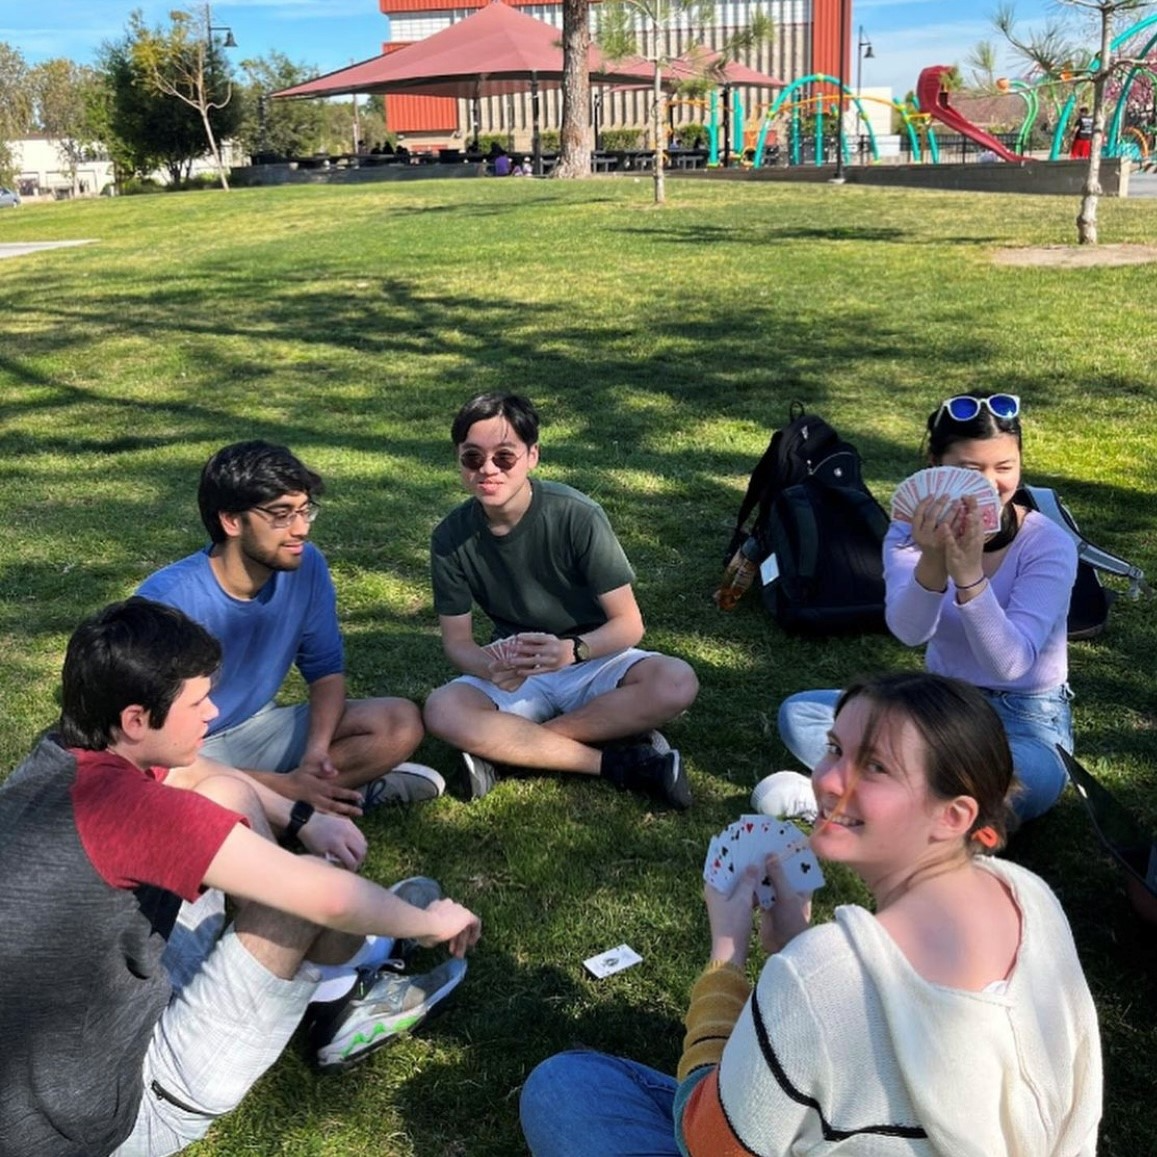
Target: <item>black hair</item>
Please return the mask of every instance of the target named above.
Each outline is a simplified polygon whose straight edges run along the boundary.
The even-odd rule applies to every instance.
[[[981,404],[975,417],[966,421],[959,421],[951,416],[947,408],[940,406],[929,415],[926,428],[926,447],[929,457],[935,462],[939,462],[952,445],[960,441],[985,440],[1004,434],[1014,435],[1018,449],[1022,450],[1022,434],[1019,415],[1009,418],[999,418],[990,411],[986,405]],[[960,396],[965,396],[983,399],[992,395],[993,391],[989,389],[977,389]]]
[[[889,717],[910,720],[925,743],[925,776],[930,793],[943,801],[966,795],[976,801],[979,810],[968,835],[988,826],[995,834],[997,848],[1005,842],[1012,815],[1008,797],[1014,789],[1013,761],[1005,730],[998,714],[978,688],[964,681],[926,672],[903,672],[861,679],[853,682],[842,694],[836,706],[836,715],[853,699],[864,697],[873,706],[856,760],[857,767],[866,761],[880,727]],[[977,841],[968,839],[969,851],[979,851]]]
[[[324,487],[320,476],[310,470],[286,447],[258,440],[233,443],[217,451],[203,467],[198,490],[198,503],[202,521],[212,541],[220,545],[227,537],[220,522],[221,513],[238,514],[291,493],[302,493],[312,500],[322,493]]]
[[[515,394],[490,393],[476,396],[461,407],[452,423],[451,436],[455,448],[466,441],[470,428],[476,423],[500,416],[508,422],[523,443],[530,447],[537,444],[539,432],[539,417],[531,401],[524,396]]]
[[[221,662],[221,646],[209,632],[178,609],[137,596],[95,612],[76,628],[68,644],[62,671],[60,737],[66,746],[102,751],[117,740],[123,709],[137,704],[148,712],[150,728],[160,729],[187,679],[212,676]]]

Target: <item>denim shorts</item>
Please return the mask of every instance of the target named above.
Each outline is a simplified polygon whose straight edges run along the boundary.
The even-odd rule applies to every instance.
[[[281,773],[290,772],[299,766],[307,741],[310,718],[308,702],[281,708],[270,702],[248,719],[208,737],[202,746],[201,754],[231,767]]]

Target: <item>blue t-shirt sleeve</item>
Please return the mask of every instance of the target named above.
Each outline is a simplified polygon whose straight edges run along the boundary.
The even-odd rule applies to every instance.
[[[321,678],[344,672],[344,646],[338,622],[335,588],[327,566],[319,551],[307,551],[310,568],[310,601],[304,620],[305,624],[295,658],[295,663],[307,683],[312,683]]]

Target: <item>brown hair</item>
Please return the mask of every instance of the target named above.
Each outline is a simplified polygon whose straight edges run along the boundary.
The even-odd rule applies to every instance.
[[[941,801],[963,796],[974,798],[979,808],[968,838],[969,851],[994,850],[1005,843],[1012,814],[1008,797],[1015,787],[1012,756],[1001,719],[980,691],[970,683],[926,672],[904,672],[859,679],[844,690],[837,704],[836,715],[853,699],[866,698],[873,708],[855,762],[862,765],[873,746],[877,731],[890,718],[911,720],[925,744],[925,772],[928,790]],[[977,835],[989,828],[996,838]]]

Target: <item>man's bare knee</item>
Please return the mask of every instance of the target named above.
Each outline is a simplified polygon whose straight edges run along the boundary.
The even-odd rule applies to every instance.
[[[245,817],[254,831],[272,840],[272,831],[256,789],[241,776],[223,775],[210,775],[195,786],[193,790],[220,805]]]

